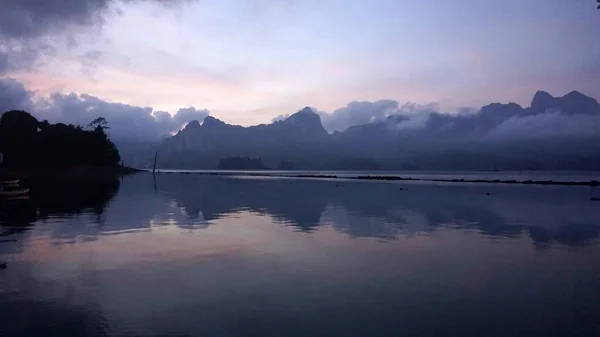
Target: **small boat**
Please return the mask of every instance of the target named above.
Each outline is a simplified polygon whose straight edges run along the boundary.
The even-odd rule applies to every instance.
[[[19,180],[9,180],[7,181],[0,181],[0,189],[4,187],[4,188],[9,187],[18,187],[19,185]]]
[[[0,181],[0,184],[8,185],[12,185],[19,184],[19,181],[21,180],[16,179],[14,180],[12,180]]]
[[[1,189],[0,192],[0,197],[12,197],[23,196],[28,194],[30,190],[29,188],[22,188],[18,189],[10,190]]]
[[[29,194],[19,194],[21,195],[7,196],[0,196],[1,200],[4,202],[23,201],[29,200],[30,199],[28,195]]]
[[[17,197],[24,196],[28,194],[30,189],[28,188],[19,188],[19,180],[11,180],[9,181],[4,181],[0,183],[0,197],[4,198],[9,197]]]

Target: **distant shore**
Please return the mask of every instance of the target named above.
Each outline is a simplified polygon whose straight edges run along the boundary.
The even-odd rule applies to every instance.
[[[220,172],[216,171],[206,172],[182,171],[160,171],[159,174],[174,174],[197,175],[220,176],[237,176],[241,175],[245,176],[266,177],[293,178],[328,179],[361,180],[386,181],[403,181],[438,182],[447,183],[500,184],[543,185],[570,186],[600,186],[600,181],[595,180],[583,181],[565,181],[543,180],[533,180],[529,179],[525,180],[505,179],[453,179],[413,177],[403,177],[391,175],[347,175],[341,176],[333,174],[329,175],[325,174],[274,174],[258,172],[238,172],[228,171]]]

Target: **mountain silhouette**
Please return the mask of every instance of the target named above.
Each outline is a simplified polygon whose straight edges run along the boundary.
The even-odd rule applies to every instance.
[[[482,107],[477,113],[465,115],[446,114],[434,111],[419,115],[391,115],[382,121],[352,126],[343,131],[330,134],[324,128],[319,115],[308,106],[280,121],[248,127],[228,124],[210,115],[201,122],[193,121],[172,137],[164,141],[159,148],[159,168],[176,168],[216,169],[220,160],[229,157],[261,158],[266,167],[280,167],[283,161],[298,169],[336,169],[349,170],[390,169],[513,170],[600,169],[600,142],[600,105],[595,99],[575,91],[561,97],[554,97],[545,91],[538,91],[534,96],[530,107],[525,108],[515,103],[493,103]]]
[[[540,114],[552,110],[559,112],[566,115],[575,115],[579,114],[600,116],[600,105],[596,100],[577,91],[573,91],[562,97],[555,98],[548,93],[543,91],[538,91],[534,97],[529,111],[533,114]]]

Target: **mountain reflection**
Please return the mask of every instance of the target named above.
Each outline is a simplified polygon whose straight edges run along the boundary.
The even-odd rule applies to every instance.
[[[190,217],[198,217],[200,213],[206,221],[211,221],[239,210],[248,210],[254,212],[273,216],[276,221],[291,224],[304,231],[309,231],[318,227],[321,216],[327,205],[329,198],[322,190],[325,186],[319,182],[312,181],[264,180],[220,178],[187,177],[169,176],[160,176],[158,181],[160,191],[177,201]]]
[[[70,184],[56,183],[32,188],[31,199],[3,205],[0,215],[1,235],[9,235],[26,230],[38,221],[51,222],[50,235],[59,242],[68,243],[77,240],[95,240],[100,235],[108,235],[149,229],[154,226],[176,226],[182,229],[197,230],[206,228],[221,219],[240,216],[246,211],[267,216],[274,222],[293,227],[302,232],[312,232],[323,226],[328,226],[351,237],[363,237],[392,240],[402,236],[427,235],[448,228],[474,230],[493,239],[529,237],[538,249],[556,243],[575,247],[591,243],[600,236],[600,209],[589,198],[599,193],[593,188],[546,186],[526,186],[394,183],[298,179],[218,177],[177,174],[160,174],[154,180],[151,174],[140,174],[125,178],[121,183],[117,180],[91,184]]]
[[[202,218],[209,224],[214,220],[235,214],[239,209],[269,215],[276,221],[294,226],[301,231],[310,232],[325,224],[353,237],[370,237],[391,240],[400,235],[428,234],[441,228],[475,229],[484,235],[501,238],[514,238],[528,235],[538,248],[550,243],[559,243],[571,246],[588,244],[600,236],[600,211],[589,198],[594,189],[535,186],[529,187],[495,185],[439,185],[288,179],[250,179],[170,174],[157,176],[158,193],[176,202],[191,219]],[[138,176],[131,179],[133,184],[144,184],[148,176]]]

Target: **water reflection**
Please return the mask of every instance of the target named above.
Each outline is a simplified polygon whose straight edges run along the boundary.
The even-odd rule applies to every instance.
[[[0,236],[9,236],[15,233],[28,230],[38,221],[43,222],[53,218],[71,218],[83,214],[90,216],[90,221],[98,224],[102,222],[102,216],[111,199],[118,193],[120,181],[115,177],[114,179],[105,179],[101,181],[81,182],[55,181],[50,180],[40,183],[24,181],[31,189],[28,198],[14,199],[4,199],[0,204]]]
[[[109,185],[55,186],[32,193],[32,199],[2,216],[3,238],[17,241],[0,244],[0,261],[8,261],[8,268],[0,271],[0,336],[270,336],[397,336],[546,336],[599,335],[600,295],[599,245],[600,209],[589,198],[598,194],[595,189],[538,186],[448,185],[285,179],[245,179],[162,174],[156,177],[140,174]]]
[[[223,216],[229,216],[240,209],[270,215],[277,221],[294,226],[299,230],[309,232],[326,224],[353,237],[372,237],[384,239],[393,239],[399,235],[427,234],[440,228],[454,228],[475,229],[486,235],[504,238],[515,238],[527,234],[540,249],[551,243],[557,243],[573,246],[586,245],[600,236],[600,212],[596,204],[590,201],[590,196],[598,192],[593,188],[574,188],[535,186],[530,187],[487,185],[447,185],[402,184],[370,182],[271,179],[246,179],[201,177],[174,175],[161,175],[158,179],[158,193],[176,202],[192,220],[201,218],[208,223]],[[144,184],[143,178],[139,177],[131,184]]]
[[[599,193],[596,188],[530,186],[419,184],[265,178],[247,179],[169,174],[158,175],[156,179],[144,174],[126,178],[119,193],[120,184],[118,180],[84,184],[46,184],[33,188],[30,201],[16,201],[9,204],[3,203],[0,215],[1,235],[6,236],[28,229],[37,221],[53,222],[52,236],[64,244],[77,239],[94,240],[97,236],[149,229],[153,226],[174,225],[184,229],[205,229],[216,220],[246,211],[271,216],[274,222],[295,227],[299,231],[309,233],[323,226],[329,226],[352,237],[369,237],[392,240],[399,236],[426,235],[440,229],[454,228],[473,229],[491,237],[508,238],[529,237],[538,249],[556,243],[576,247],[594,242],[600,235],[600,211],[590,197]],[[72,225],[83,221],[88,224],[84,227]]]

